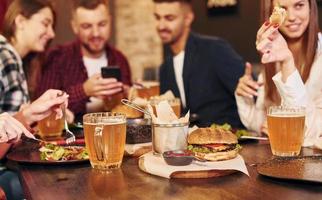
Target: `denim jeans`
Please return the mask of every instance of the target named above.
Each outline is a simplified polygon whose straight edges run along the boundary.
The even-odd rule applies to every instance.
[[[4,191],[8,200],[20,200],[24,199],[22,188],[17,174],[13,171],[7,170],[0,170],[0,185]]]

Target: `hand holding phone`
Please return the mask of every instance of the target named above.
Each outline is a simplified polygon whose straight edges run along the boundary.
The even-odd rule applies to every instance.
[[[103,78],[114,78],[118,80],[116,81],[121,81],[121,75],[120,68],[117,66],[110,66],[106,67],[102,67],[101,69],[101,73]]]

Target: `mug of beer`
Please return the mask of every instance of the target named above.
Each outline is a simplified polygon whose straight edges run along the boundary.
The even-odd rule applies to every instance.
[[[88,152],[91,165],[94,169],[107,170],[120,168],[124,152],[126,133],[126,117],[124,114],[107,112],[105,113],[93,113],[87,114],[83,116],[83,122],[85,142],[86,148]]]
[[[271,106],[268,110],[267,118],[268,126],[269,137],[271,148],[273,155],[280,156],[295,156],[299,155],[304,138],[305,116],[305,107],[287,106]]]
[[[173,99],[168,99],[166,100],[169,104],[178,118],[180,118],[181,114],[181,102],[180,98],[175,98]],[[155,98],[151,98],[149,101],[149,104],[152,106],[154,114],[157,115],[156,112],[156,105],[160,103],[162,101],[164,101],[164,99]]]
[[[52,113],[52,114],[42,120],[38,122],[38,128],[40,137],[44,139],[51,137],[54,137],[61,136],[64,128],[64,118],[58,119],[56,119],[56,113]]]
[[[138,97],[148,99],[151,97],[155,96],[159,96],[160,94],[160,86],[159,82],[153,81],[145,81],[141,83],[143,87],[137,88],[137,93]]]

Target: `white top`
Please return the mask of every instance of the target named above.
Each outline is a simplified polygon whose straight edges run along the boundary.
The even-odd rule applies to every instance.
[[[101,73],[101,68],[106,66],[108,62],[106,55],[106,53],[103,53],[101,57],[97,58],[91,58],[84,56],[83,57],[83,61],[87,71],[88,77],[90,77],[94,75],[94,74]],[[104,101],[95,97],[90,97],[90,101],[87,103],[86,104],[86,108],[87,112],[98,112],[103,110],[104,106]]]
[[[178,55],[174,56],[173,59],[174,68],[175,76],[178,88],[180,93],[181,101],[183,107],[186,107],[186,103],[185,92],[183,80],[183,74],[184,58],[185,52],[183,51],[181,51]]]
[[[322,135],[322,62],[322,35],[319,33],[319,43],[315,60],[312,66],[309,78],[308,79],[305,84],[303,82],[298,71],[293,72],[283,84],[281,77],[281,72],[277,73],[273,78],[273,80],[281,97],[282,105],[306,106],[306,128],[303,146],[321,145],[322,140],[318,139],[320,135]],[[249,129],[259,132],[261,127],[266,120],[266,109],[264,103],[264,94],[265,96],[264,85],[258,89],[258,97],[255,105],[254,99],[239,96],[235,94],[239,115],[243,124]],[[263,75],[259,74],[258,82],[263,82]]]

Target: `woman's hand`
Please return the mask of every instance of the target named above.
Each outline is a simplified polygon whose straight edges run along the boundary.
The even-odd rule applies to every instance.
[[[0,115],[0,143],[9,142],[15,142],[19,140],[22,134],[24,134],[28,137],[30,138],[34,138],[33,134],[28,131],[21,123],[7,113],[3,113],[1,114]]]
[[[246,62],[245,70],[245,74],[240,78],[236,89],[236,94],[240,96],[251,98],[255,97],[253,96],[258,96],[257,90],[262,84],[255,81],[252,76],[252,66],[250,63]]]
[[[48,90],[41,96],[36,100],[29,105],[30,106],[25,106],[25,107],[22,111],[23,115],[26,119],[26,123],[30,125],[31,124],[35,122],[37,122],[49,116],[52,112],[56,112],[57,114],[56,118],[61,118],[62,116],[62,112],[61,105],[64,104],[67,108],[68,100],[68,95],[59,90],[55,90],[51,89],[49,90]]]
[[[266,21],[262,26],[257,33],[256,47],[258,51],[261,55],[261,61],[263,64],[279,62],[281,64],[282,80],[285,82],[287,78],[290,74],[296,70],[296,69],[292,52],[289,50],[288,45],[285,39],[280,33],[278,29],[280,24],[275,24],[273,25]]]

